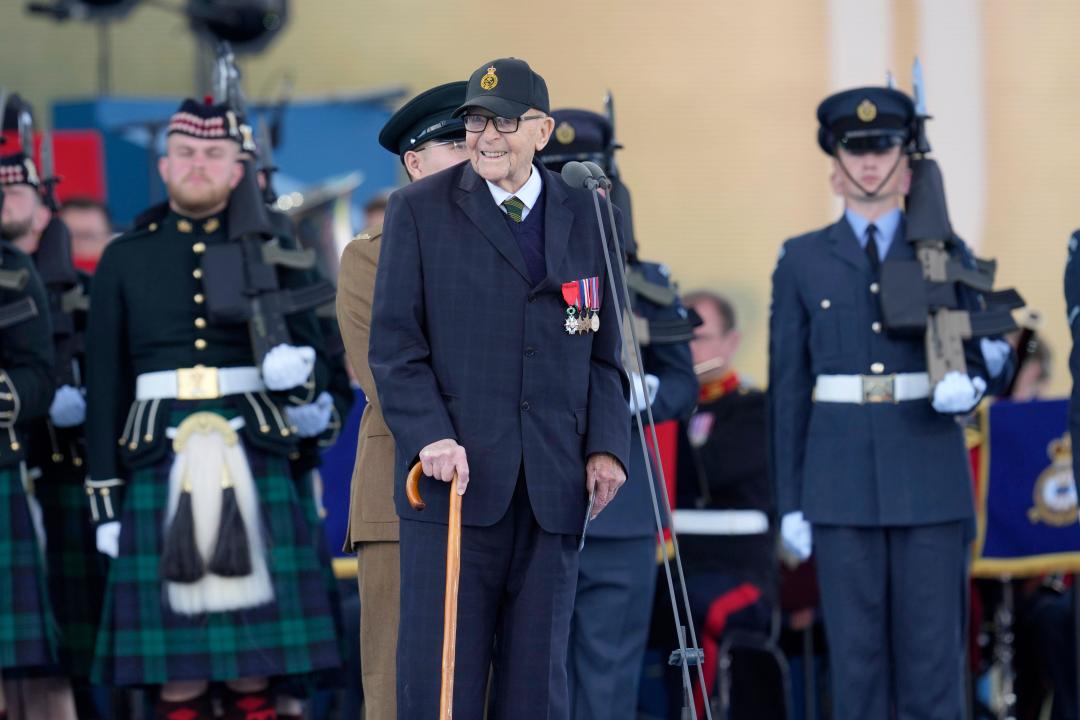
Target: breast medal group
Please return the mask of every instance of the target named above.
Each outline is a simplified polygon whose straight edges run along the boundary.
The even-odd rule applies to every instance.
[[[567,305],[564,327],[568,334],[582,334],[599,331],[599,285],[597,276],[595,276],[562,284],[562,295]]]

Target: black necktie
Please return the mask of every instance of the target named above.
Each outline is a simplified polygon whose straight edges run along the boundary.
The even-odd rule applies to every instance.
[[[876,241],[877,235],[877,226],[871,223],[866,230],[867,241],[865,249],[871,269],[874,274],[878,272],[880,261],[877,243]]]

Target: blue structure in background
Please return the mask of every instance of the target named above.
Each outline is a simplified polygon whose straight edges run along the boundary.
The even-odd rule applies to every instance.
[[[358,170],[363,174],[364,182],[353,192],[352,203],[358,208],[376,193],[400,184],[400,162],[377,144],[378,132],[392,113],[394,103],[406,93],[403,87],[344,98],[292,101],[285,109],[281,125],[280,146],[274,150],[274,162],[280,169],[280,190],[300,190]],[[161,150],[161,134],[181,98],[100,98],[91,100],[58,102],[53,108],[52,127],[59,130],[97,130],[103,135],[106,160],[107,201],[118,228],[128,227],[139,212],[164,199],[165,193],[156,168],[156,160]],[[253,104],[250,112],[257,119],[275,112],[275,108]]]

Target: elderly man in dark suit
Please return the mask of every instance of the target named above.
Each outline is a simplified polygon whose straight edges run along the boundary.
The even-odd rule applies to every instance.
[[[605,260],[591,199],[532,161],[553,130],[545,81],[521,60],[503,59],[484,64],[469,79],[465,102],[457,111],[466,125],[469,162],[410,185],[392,195],[383,230],[384,242],[377,275],[369,358],[384,416],[397,444],[395,502],[401,521],[401,623],[398,648],[398,717],[435,717],[438,709],[446,522],[450,491],[464,494],[454,710],[462,718],[482,718],[489,667],[495,667],[491,717],[568,719],[566,655],[577,568],[577,546],[592,492],[594,516],[612,499],[624,480],[629,450],[628,386],[619,359],[619,322],[606,291]],[[423,464],[426,511],[413,511],[404,498],[404,475],[417,459]]]

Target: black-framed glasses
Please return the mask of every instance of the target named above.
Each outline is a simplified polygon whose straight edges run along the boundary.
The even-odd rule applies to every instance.
[[[519,128],[520,122],[529,120],[542,119],[546,115],[535,115],[510,118],[498,116],[489,116],[477,114],[468,114],[463,117],[464,126],[467,132],[478,133],[484,132],[490,120],[499,133],[508,134],[516,132]]]
[[[414,151],[415,152],[421,152],[436,147],[445,146],[449,146],[452,151],[462,152],[466,150],[466,142],[463,138],[459,139],[437,142],[433,142],[424,146]]]

